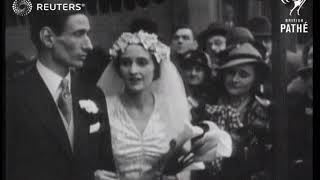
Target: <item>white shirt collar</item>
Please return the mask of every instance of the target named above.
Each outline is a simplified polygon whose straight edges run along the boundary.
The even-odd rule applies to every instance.
[[[62,77],[44,65],[38,60],[36,63],[36,66],[40,75],[44,81],[50,92],[50,93],[56,101],[59,95],[61,80],[62,82],[63,77]],[[70,71],[65,78],[68,79],[69,85],[69,90],[71,86],[71,78]]]

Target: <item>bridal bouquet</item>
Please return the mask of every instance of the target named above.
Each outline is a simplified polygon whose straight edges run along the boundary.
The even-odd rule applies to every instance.
[[[186,169],[193,169],[189,166],[198,162],[211,162],[220,157],[230,157],[232,152],[232,143],[230,135],[224,131],[219,129],[213,122],[206,121],[196,126],[189,124],[185,124],[183,132],[179,134],[177,138],[171,140],[170,145],[170,149],[163,158],[161,164],[161,169],[162,174],[169,175],[174,175]]]

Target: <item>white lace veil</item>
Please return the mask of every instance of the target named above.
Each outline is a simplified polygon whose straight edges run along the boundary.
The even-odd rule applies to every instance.
[[[156,98],[159,110],[161,121],[166,121],[168,124],[168,129],[167,131],[168,137],[176,138],[183,130],[186,122],[190,122],[191,116],[183,81],[177,69],[170,59],[170,48],[158,41],[156,36],[153,33],[150,39],[151,35],[140,31],[141,32],[135,34],[128,33],[124,33],[114,45],[110,52],[110,54],[118,55],[117,51],[123,51],[128,44],[140,44],[148,50],[153,49],[152,53],[160,64],[160,77],[152,82],[151,89]],[[124,83],[115,70],[114,59],[107,67],[98,81],[98,86],[102,89],[106,96],[114,96],[124,91]],[[152,40],[156,47],[152,47],[152,43],[147,43]],[[137,36],[135,37],[128,37],[131,35],[129,34]],[[127,37],[121,39],[124,35]],[[133,38],[138,37],[138,40]],[[151,38],[156,37],[156,40]],[[143,36],[149,36],[146,38]]]

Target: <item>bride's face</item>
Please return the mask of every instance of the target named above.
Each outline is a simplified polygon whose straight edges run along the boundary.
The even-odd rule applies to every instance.
[[[124,81],[127,90],[129,90],[133,92],[139,92],[144,90],[150,86],[153,80],[155,66],[151,56],[149,52],[139,45],[129,45],[125,51],[122,55],[120,59],[120,72],[121,76]]]

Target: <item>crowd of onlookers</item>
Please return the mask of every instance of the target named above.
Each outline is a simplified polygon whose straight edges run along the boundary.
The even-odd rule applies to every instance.
[[[209,179],[271,179],[272,167],[272,147],[270,123],[270,116],[273,104],[272,99],[271,65],[272,39],[271,22],[265,17],[256,17],[249,20],[245,28],[223,23],[213,23],[197,36],[189,25],[181,25],[174,28],[171,40],[171,58],[184,80],[193,119],[192,123],[196,124],[204,120],[210,120],[214,122],[221,128],[229,132],[233,139],[234,150],[230,158],[218,159],[214,162],[206,164],[206,170],[192,173],[192,178],[204,180]],[[289,129],[289,161],[290,179],[310,179],[312,175],[312,147],[313,87],[313,43],[311,39],[303,48],[302,57],[298,58],[298,62],[288,60],[288,55],[286,60],[287,66],[286,80],[287,86],[287,98]],[[79,70],[83,78],[89,82],[96,84],[100,76],[109,62],[109,56],[106,49],[96,47],[88,56],[83,68]],[[7,57],[6,79],[11,80],[27,71],[36,60],[29,60],[19,53],[16,52]],[[131,24],[130,31],[135,32],[142,29],[150,33],[158,33],[157,26],[154,22],[144,19],[138,19]]]

